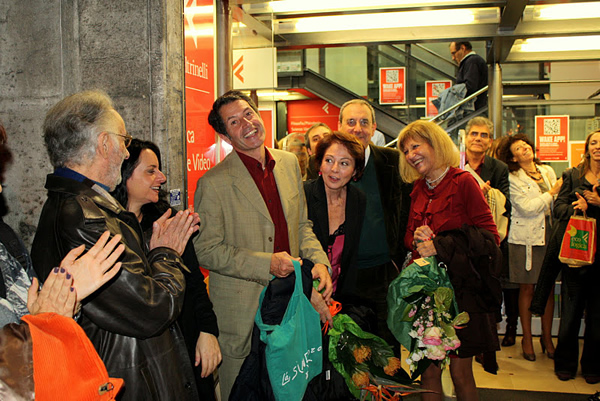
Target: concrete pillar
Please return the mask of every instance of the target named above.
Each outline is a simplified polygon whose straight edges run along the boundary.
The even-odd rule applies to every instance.
[[[233,89],[232,56],[232,31],[231,12],[229,0],[218,0],[215,2],[216,8],[217,66],[217,96],[221,96],[228,91]]]
[[[502,71],[500,63],[493,63],[488,68],[488,80],[489,84],[488,93],[488,116],[493,123],[495,128],[494,138],[497,138],[501,136],[503,132],[502,125],[503,120],[502,115],[503,117],[502,108],[503,110],[502,101],[503,90],[502,81]]]
[[[155,141],[161,149],[163,166],[168,179],[167,188],[183,188],[184,107],[182,2],[165,0],[132,0],[124,2],[99,2],[95,0],[26,2],[18,0],[4,0],[0,9],[0,46],[2,53],[0,67],[0,118],[7,131],[9,144],[14,154],[13,166],[8,170],[5,195],[11,211],[4,220],[19,233],[27,245],[31,243],[46,194],[44,184],[46,175],[52,171],[43,142],[41,128],[45,114],[50,107],[66,95],[86,89],[97,88],[103,89],[113,98],[117,111],[123,116],[128,132],[135,137]]]

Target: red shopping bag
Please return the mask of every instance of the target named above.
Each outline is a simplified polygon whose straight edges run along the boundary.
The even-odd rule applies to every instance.
[[[571,216],[564,234],[561,246],[559,257],[560,261],[574,268],[590,265],[594,262],[596,250],[596,220],[593,218],[588,218],[584,212],[583,216],[579,216],[575,215]]]

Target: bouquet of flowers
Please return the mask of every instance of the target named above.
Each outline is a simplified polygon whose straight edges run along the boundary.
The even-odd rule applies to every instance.
[[[434,256],[416,260],[402,271],[400,275],[391,283],[388,292],[388,326],[400,343],[411,352],[407,361],[414,378],[428,366],[431,360],[440,361],[442,370],[449,362],[449,353],[459,347],[460,343],[455,331],[470,321],[467,312],[458,313],[458,308],[455,301],[453,289],[443,263],[438,264]]]
[[[338,314],[333,317],[333,324],[328,333],[330,339],[329,344],[329,358],[334,367],[344,378],[349,389],[354,396],[361,399],[382,400],[392,401],[400,400],[402,395],[418,391],[411,387],[402,383],[410,384],[411,380],[407,373],[401,367],[401,361],[394,356],[392,348],[382,339],[370,333],[364,332],[348,315]]]

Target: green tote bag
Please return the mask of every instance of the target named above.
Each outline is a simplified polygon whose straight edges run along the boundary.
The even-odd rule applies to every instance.
[[[323,348],[319,315],[303,293],[301,268],[299,262],[293,260],[296,278],[294,290],[280,325],[269,325],[264,323],[260,312],[266,289],[262,291],[259,301],[259,308],[255,318],[255,322],[260,330],[260,338],[266,345],[265,355],[268,374],[276,401],[298,401],[302,400],[309,381],[322,371]]]

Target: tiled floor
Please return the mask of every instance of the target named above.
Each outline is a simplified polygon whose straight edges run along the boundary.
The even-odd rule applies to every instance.
[[[541,352],[539,338],[534,338],[534,344],[537,360],[533,362],[528,361],[523,358],[520,344],[521,338],[517,336],[517,343],[510,347],[503,347],[501,351],[496,354],[499,367],[498,374],[494,375],[485,372],[480,364],[474,362],[474,369],[475,379],[478,387],[487,388],[539,391],[551,391],[567,393],[593,394],[600,389],[600,384],[592,385],[586,383],[580,372],[574,380],[564,382],[555,377],[553,361]],[[556,337],[554,341],[556,346]]]

